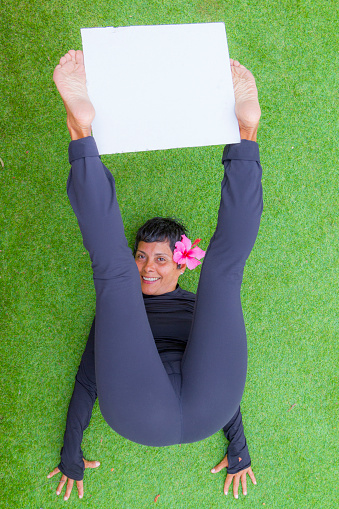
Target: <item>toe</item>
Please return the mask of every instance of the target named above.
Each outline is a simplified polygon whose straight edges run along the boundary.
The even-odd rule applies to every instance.
[[[75,53],[75,59],[77,64],[83,64],[84,62],[83,52],[81,50],[77,50]]]
[[[59,64],[60,65],[62,66],[63,65],[67,62],[66,56],[62,56],[60,59]]]
[[[71,49],[73,50],[69,50],[68,54],[70,55],[71,59],[75,59],[76,52],[74,51],[76,50]]]

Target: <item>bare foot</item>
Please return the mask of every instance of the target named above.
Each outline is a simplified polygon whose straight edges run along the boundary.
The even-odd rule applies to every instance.
[[[67,124],[72,140],[82,138],[91,135],[91,125],[95,115],[95,110],[87,94],[86,81],[83,53],[79,50],[77,51],[71,50],[61,58],[59,63],[54,70],[53,79],[63,100],[67,114]]]
[[[251,72],[237,61],[230,59],[230,61],[235,97],[235,112],[238,119],[241,137],[243,139],[256,139],[256,134],[261,114],[258,98],[258,93],[254,77]]]

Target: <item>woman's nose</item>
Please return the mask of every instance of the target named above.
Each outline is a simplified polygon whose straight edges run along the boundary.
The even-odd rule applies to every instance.
[[[144,269],[146,272],[150,272],[154,271],[154,263],[153,261],[149,259],[145,264]]]

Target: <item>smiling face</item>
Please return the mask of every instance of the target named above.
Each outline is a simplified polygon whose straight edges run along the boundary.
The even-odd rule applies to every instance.
[[[180,274],[184,272],[186,265],[181,265],[180,269],[173,259],[173,254],[168,241],[160,242],[147,242],[140,241],[135,256],[135,260],[139,271],[141,282],[142,293],[146,295],[160,295],[175,290]]]

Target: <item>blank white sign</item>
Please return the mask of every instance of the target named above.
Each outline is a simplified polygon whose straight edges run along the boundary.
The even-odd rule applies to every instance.
[[[216,145],[240,142],[239,127],[234,111],[235,104],[225,27],[224,23],[192,24],[125,27],[87,28],[81,30],[86,72],[88,93],[96,111],[92,129],[100,154],[131,152],[198,146]]]

